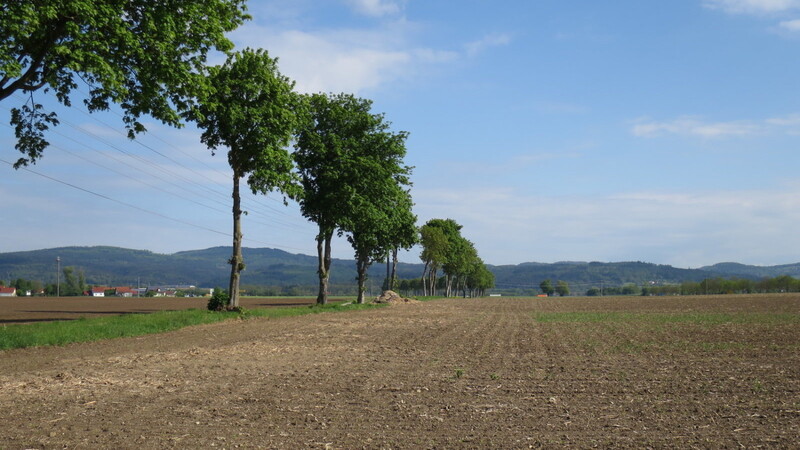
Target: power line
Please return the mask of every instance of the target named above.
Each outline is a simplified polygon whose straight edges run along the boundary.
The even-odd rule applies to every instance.
[[[116,199],[111,197],[79,186],[36,171],[26,167],[19,167],[21,169],[52,181],[95,196],[139,211],[178,223],[228,237],[231,237],[230,233],[220,231],[169,216]],[[248,241],[277,248],[305,251],[305,250],[264,242],[249,238],[243,238]],[[4,163],[12,167],[15,164],[0,158],[0,162]]]

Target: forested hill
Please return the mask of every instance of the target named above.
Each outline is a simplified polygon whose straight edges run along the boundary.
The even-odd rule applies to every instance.
[[[772,278],[785,275],[791,276],[795,278],[800,278],[800,263],[796,264],[769,266],[755,266],[729,262],[725,263],[720,263],[710,266],[702,267],[701,270],[705,270],[711,272],[727,277],[754,278]]]
[[[83,271],[89,284],[115,285],[136,285],[138,280],[143,285],[188,284],[207,287],[227,285],[230,269],[227,261],[231,252],[229,247],[216,247],[207,249],[166,254],[112,247],[65,247],[53,249],[7,253],[0,253],[0,280],[21,278],[49,283],[56,281],[56,257],[61,258],[61,267],[71,266]],[[498,288],[502,290],[530,291],[537,289],[540,282],[545,279],[568,281],[574,293],[582,292],[591,287],[620,286],[626,283],[678,283],[716,277],[757,279],[782,275],[800,276],[800,264],[766,267],[727,263],[696,269],[681,269],[670,266],[638,262],[601,263],[597,262],[561,262],[552,264],[528,263],[515,265],[487,266],[495,275]],[[243,274],[242,283],[246,285],[273,286],[313,286],[317,285],[316,256],[289,253],[281,250],[265,248],[244,248],[244,257],[247,267]],[[333,259],[331,284],[352,285],[356,275],[354,260]],[[414,264],[399,263],[398,276],[407,279],[420,277],[423,267],[414,260]],[[370,271],[370,278],[379,284],[385,276],[385,265],[375,264]]]
[[[489,269],[495,274],[497,289],[519,290],[536,289],[542,280],[549,279],[554,283],[558,280],[567,281],[574,293],[584,292],[590,288],[621,286],[627,283],[642,285],[653,283],[658,284],[669,284],[687,281],[700,281],[706,278],[712,278],[719,275],[709,271],[692,269],[681,269],[670,266],[639,262],[620,262],[612,263],[590,262],[560,262],[551,264],[537,263],[524,263],[517,265],[494,266]]]
[[[231,268],[227,262],[231,255],[230,247],[215,247],[202,250],[187,251],[170,254],[161,254],[148,251],[99,246],[91,247],[66,247],[22,252],[0,253],[0,279],[19,278],[41,281],[45,283],[55,282],[57,269],[56,257],[61,258],[61,267],[72,266],[84,272],[88,284],[117,285],[147,285],[188,284],[205,287],[227,286]],[[246,269],[242,274],[242,284],[266,286],[295,286],[316,285],[318,281],[316,271],[317,260],[316,256],[289,253],[281,250],[266,248],[243,248]],[[333,259],[332,263],[331,284],[353,284],[356,276],[354,260]],[[422,272],[422,266],[401,263],[397,266],[399,276],[405,278],[419,277]],[[381,282],[385,276],[385,264],[372,266],[370,277]]]

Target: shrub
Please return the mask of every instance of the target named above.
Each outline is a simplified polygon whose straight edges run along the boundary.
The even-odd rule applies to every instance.
[[[214,289],[213,294],[209,300],[207,305],[207,309],[211,311],[222,311],[226,310],[230,302],[230,298],[228,292],[218,287]]]

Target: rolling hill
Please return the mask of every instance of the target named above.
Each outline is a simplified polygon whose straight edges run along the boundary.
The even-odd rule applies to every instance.
[[[229,247],[218,247],[167,254],[105,246],[89,247],[67,247],[21,252],[0,253],[0,279],[24,278],[49,283],[55,282],[57,268],[56,257],[61,258],[61,267],[73,266],[85,273],[87,283],[105,285],[143,285],[188,284],[207,287],[227,285],[230,270],[227,261],[231,252]],[[549,264],[531,262],[514,265],[487,266],[496,276],[497,291],[520,292],[537,290],[540,282],[545,279],[568,281],[574,292],[582,292],[590,287],[609,286],[620,286],[626,283],[643,284],[670,284],[716,277],[757,279],[782,275],[800,277],[800,264],[765,267],[730,263],[722,263],[697,269],[684,269],[643,262],[561,262]],[[243,253],[247,267],[242,276],[242,285],[275,286],[317,286],[316,256],[289,253],[281,250],[266,248],[244,248]],[[355,264],[353,260],[333,259],[331,285],[355,285]],[[423,269],[422,264],[402,263],[398,264],[398,277],[407,279],[419,277]],[[370,269],[370,279],[379,283],[385,277],[385,265],[377,264]]]

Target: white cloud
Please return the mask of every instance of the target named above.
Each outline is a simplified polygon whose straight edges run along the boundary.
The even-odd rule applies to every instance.
[[[781,117],[776,117],[760,120],[740,120],[724,122],[708,122],[694,116],[683,116],[670,121],[652,121],[645,119],[637,119],[631,129],[631,133],[635,136],[649,138],[667,135],[674,135],[709,138],[742,137],[756,135],[765,135],[786,134],[793,135],[800,134],[800,114],[792,114]]]
[[[561,260],[608,261],[642,260],[684,267],[695,267],[725,261],[736,261],[754,264],[775,264],[795,262],[797,255],[791,250],[800,244],[800,235],[794,232],[800,217],[800,185],[773,191],[722,191],[687,194],[676,192],[633,192],[601,197],[575,196],[538,196],[508,188],[415,190],[416,211],[422,221],[435,217],[455,217],[463,225],[465,236],[474,241],[482,257],[489,263],[502,264],[531,261],[552,262]]]
[[[673,134],[709,138],[716,138],[734,136],[746,136],[755,134],[761,132],[761,125],[748,121],[714,122],[704,122],[696,118],[690,117],[681,117],[675,120],[664,122],[642,122],[635,124],[630,131],[636,136],[643,137],[654,137],[666,134]]]
[[[780,22],[778,26],[782,30],[792,32],[800,32],[800,18],[795,20],[791,20],[785,21]]]
[[[501,33],[493,33],[485,36],[479,40],[471,42],[465,45],[467,56],[473,57],[485,51],[490,48],[500,46],[508,45],[511,41],[511,37],[509,34]]]
[[[720,9],[726,12],[734,14],[764,14],[785,12],[797,9],[800,9],[800,0],[706,0],[702,3],[707,7],[714,9]]]
[[[415,30],[415,26],[403,20],[385,23],[378,29],[329,29],[325,30],[275,29],[268,26],[249,24],[238,29],[231,35],[238,45],[259,48],[268,48],[271,55],[278,57],[281,72],[296,81],[297,89],[302,92],[346,92],[358,94],[419,76],[437,65],[454,61],[462,56],[456,52],[417,46],[409,43],[410,37]]]
[[[399,14],[402,10],[402,2],[387,0],[347,0],[347,3],[358,13],[374,17],[380,17]]]

